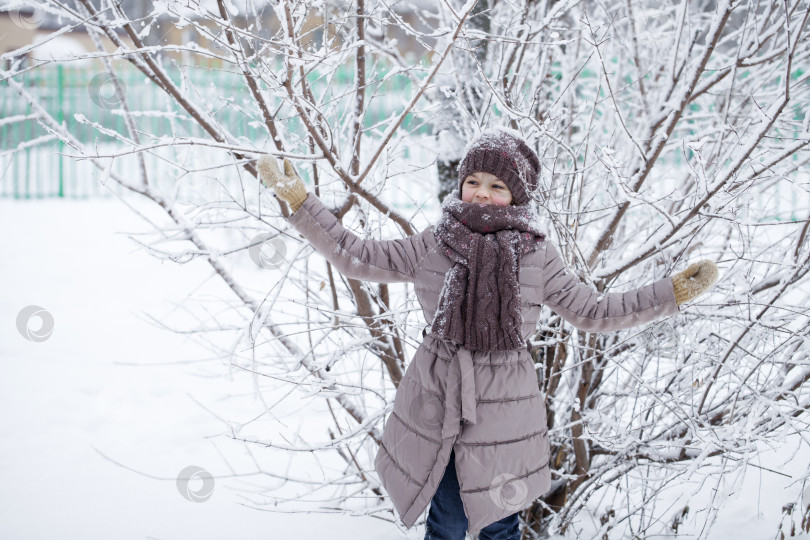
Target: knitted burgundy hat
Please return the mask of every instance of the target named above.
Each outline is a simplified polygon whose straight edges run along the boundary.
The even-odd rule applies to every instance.
[[[513,197],[514,205],[526,205],[531,199],[531,193],[537,188],[540,165],[538,156],[526,143],[517,131],[505,128],[490,128],[485,130],[465,148],[465,155],[459,166],[458,192],[461,197],[463,183],[467,176],[475,172],[487,172],[496,176],[506,183]]]

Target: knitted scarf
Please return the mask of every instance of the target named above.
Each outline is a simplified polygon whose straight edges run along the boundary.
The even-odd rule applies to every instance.
[[[457,189],[442,202],[442,217],[434,231],[439,247],[455,263],[446,275],[431,331],[440,337],[451,340],[471,350],[515,350],[525,346],[521,333],[522,315],[518,280],[521,256],[538,248],[546,235],[535,227],[538,217],[529,206],[504,206],[467,203],[460,200]]]

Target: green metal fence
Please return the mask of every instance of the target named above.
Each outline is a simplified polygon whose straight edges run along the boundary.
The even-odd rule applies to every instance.
[[[80,198],[109,195],[121,188],[114,182],[104,182],[104,174],[88,160],[76,160],[69,156],[78,152],[50,133],[33,118],[31,106],[6,83],[0,83],[0,197],[24,199],[54,197]],[[103,155],[121,151],[124,143],[88,124],[77,122],[75,115],[80,114],[89,121],[129,137],[109,76],[98,63],[89,63],[77,67],[72,64],[52,64],[27,72],[17,79],[57,121],[65,124],[73,137]],[[240,75],[220,69],[200,67],[183,71],[167,65],[166,70],[174,83],[238,140],[263,148],[271,148],[269,136],[254,100]],[[116,70],[144,145],[156,137],[171,136],[210,139],[197,122],[170,97],[130,64],[121,64]],[[196,184],[184,172],[166,164],[191,151],[184,147],[166,147],[143,154],[149,176],[170,190],[181,184],[204,200],[206,184],[236,184],[240,181],[235,167],[220,168],[227,161],[226,152],[200,147],[193,150],[197,154],[188,160],[202,170],[206,164],[220,167],[201,183]],[[409,77],[399,73],[378,83],[390,68],[379,63],[369,70],[368,103],[363,125],[384,130],[388,119],[401,110],[415,90]],[[794,221],[807,215],[808,195],[798,190],[796,185],[786,181],[776,183],[768,194],[770,200],[752,201],[757,221]],[[312,71],[308,78],[317,95],[327,94],[328,117],[336,123],[349,120],[354,76],[351,65],[331,73],[331,79]],[[281,109],[276,118],[290,147],[306,148],[302,141],[304,130],[295,111]],[[394,205],[409,208],[417,204],[401,176],[388,191]],[[435,150],[411,143],[402,149],[403,162],[429,163]],[[138,164],[131,155],[110,164],[111,170],[131,180]],[[416,125],[413,117],[407,116],[404,127],[420,134],[430,133],[433,127],[427,123]],[[671,166],[680,167],[681,155],[676,152]],[[279,106],[278,102],[269,104],[274,113]]]
[[[0,83],[0,163],[3,169],[0,185],[0,197],[28,198],[97,196],[109,193],[97,180],[101,174],[96,168],[83,166],[67,155],[78,153],[50,133],[33,118],[31,106],[7,83]],[[71,135],[87,146],[103,148],[123,147],[125,143],[75,118],[78,113],[89,121],[128,137],[124,118],[109,76],[97,63],[78,67],[62,64],[39,67],[16,78],[57,121],[66,125]],[[169,77],[198,105],[207,110],[213,122],[221,125],[238,140],[253,142],[264,141],[270,147],[268,134],[259,111],[243,79],[237,74],[220,69],[190,68],[183,73],[172,67],[165,67]],[[209,135],[178,104],[134,67],[125,64],[116,68],[118,80],[124,91],[129,109],[133,111],[142,144],[148,144],[151,138],[170,136],[210,139]],[[376,85],[375,74],[369,73],[368,105],[364,121],[366,127],[382,124],[395,112],[402,110],[405,99],[413,93],[411,78],[397,74]],[[316,95],[328,94],[331,118],[348,118],[354,74],[350,65],[336,70],[330,80],[314,72],[308,75]],[[283,108],[275,120],[283,126],[285,138],[295,145],[305,132],[297,115]],[[146,159],[154,164],[153,174],[164,174],[165,163],[158,159]],[[431,128],[426,124],[415,127],[414,132],[428,133]],[[274,113],[280,104],[270,102],[271,109]],[[405,122],[406,129],[413,120],[409,115]],[[388,67],[379,66],[377,77]]]

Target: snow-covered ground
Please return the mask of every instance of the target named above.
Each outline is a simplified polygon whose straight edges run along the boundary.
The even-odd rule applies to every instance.
[[[0,539],[90,538],[211,539],[295,538],[301,540],[322,538],[394,540],[423,537],[423,526],[404,533],[396,526],[375,518],[330,514],[284,514],[250,509],[229,486],[227,463],[249,465],[248,457],[222,442],[222,423],[202,407],[224,397],[251,392],[245,381],[195,376],[194,363],[212,355],[196,343],[146,322],[145,312],[162,320],[193,290],[209,286],[212,293],[229,294],[209,279],[210,269],[201,261],[180,265],[159,262],[141,250],[123,233],[151,229],[117,200],[60,200],[26,201],[0,200],[0,277],[3,282],[0,311]],[[750,467],[741,488],[713,503],[724,505],[710,539],[774,539],[782,507],[803,489],[789,478]],[[54,317],[53,334],[43,342],[25,340],[16,327],[17,314],[28,305],[39,305]],[[176,480],[181,470],[195,464],[217,477],[209,500],[192,503],[181,495]],[[776,453],[762,453],[756,463],[798,478],[810,462],[806,448],[792,456],[793,444],[788,442]],[[697,483],[682,487],[689,495],[690,515],[700,517],[717,486]],[[688,520],[681,529],[689,539],[700,529]],[[188,488],[194,493],[203,486],[202,480],[192,480]]]
[[[210,352],[182,337],[146,322],[144,312],[161,318],[210,275],[210,268],[196,262],[183,265],[160,262],[139,249],[124,233],[150,229],[118,200],[62,200],[22,201],[0,200],[0,277],[3,282],[0,309],[0,538],[10,540],[64,538],[167,539],[268,539],[365,538],[387,540],[421,537],[416,527],[407,535],[391,524],[375,518],[319,514],[279,514],[248,508],[220,476],[231,475],[220,452],[222,424],[195,402],[209,406],[220,397],[250,391],[243,382],[204,378],[190,374],[196,360],[210,356]],[[215,476],[214,492],[206,502],[193,503],[182,497],[175,481],[181,470],[195,464]],[[53,334],[43,342],[26,341],[16,329],[17,314],[28,305],[43,306],[54,318]],[[231,447],[224,450],[229,463],[249,469],[247,459]],[[191,480],[189,488],[194,493],[204,486],[202,480]]]

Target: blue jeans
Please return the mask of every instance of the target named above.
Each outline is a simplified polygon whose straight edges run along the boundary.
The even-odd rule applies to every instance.
[[[436,492],[432,499],[426,524],[426,531],[425,540],[464,540],[468,525],[468,520],[464,512],[460,494],[460,489],[455,468],[454,451],[451,451],[450,460]],[[479,534],[479,540],[520,540],[520,534],[518,512],[482,528]]]

